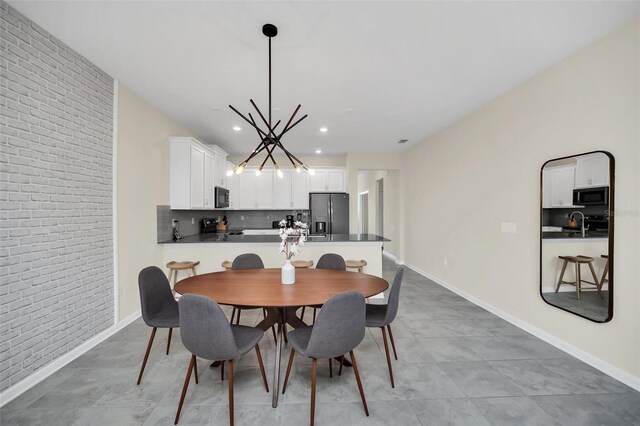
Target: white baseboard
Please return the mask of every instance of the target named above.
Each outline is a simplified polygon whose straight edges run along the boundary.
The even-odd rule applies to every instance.
[[[432,275],[410,264],[406,264],[407,267],[475,304],[481,307],[521,329],[535,336],[561,350],[593,367],[617,380],[640,392],[640,378],[584,351],[554,336],[543,330],[517,318],[506,312],[487,303],[468,293],[453,286],[439,278]]]
[[[399,260],[396,256],[388,252],[383,250],[382,255],[392,260],[398,265],[404,265],[404,261]]]
[[[105,330],[68,352],[33,373],[24,379],[0,393],[0,407],[5,405],[20,395],[36,385],[71,362],[133,322],[141,316],[140,309],[121,321]]]

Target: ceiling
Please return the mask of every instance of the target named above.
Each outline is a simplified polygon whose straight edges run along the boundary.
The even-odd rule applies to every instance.
[[[251,111],[250,97],[265,111],[267,107],[267,38],[260,33],[263,23],[277,24],[280,33],[273,40],[273,118],[286,121],[298,102],[309,117],[283,138],[284,145],[296,154],[310,154],[319,148],[326,154],[366,151],[401,151],[421,141],[569,55],[600,38],[639,14],[639,2],[548,1],[530,2],[272,2],[207,2],[203,1],[135,2],[9,1],[17,9],[208,143],[216,143],[232,154],[248,153],[259,143],[257,134],[227,107],[230,103],[244,113]],[[238,133],[231,128],[237,124],[243,128]],[[325,134],[318,131],[323,125],[329,129]],[[410,140],[402,146],[396,142],[401,139]]]

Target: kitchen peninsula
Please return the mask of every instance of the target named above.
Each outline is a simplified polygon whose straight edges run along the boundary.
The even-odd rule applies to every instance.
[[[177,241],[171,240],[158,242],[162,247],[164,263],[171,261],[182,261],[187,260],[200,261],[198,268],[198,273],[214,272],[223,270],[221,263],[226,260],[232,261],[236,256],[245,253],[255,253],[259,255],[267,268],[281,267],[284,263],[284,255],[279,253],[280,237],[269,230],[262,232],[258,230],[246,230],[247,234],[238,235],[232,230],[226,233],[220,233],[198,234],[187,236]],[[384,242],[389,240],[373,234],[328,234],[324,236],[312,235],[305,243],[299,256],[294,259],[313,260],[315,264],[321,255],[327,253],[338,253],[346,259],[366,260],[367,264],[363,272],[371,275],[382,276],[382,247]]]

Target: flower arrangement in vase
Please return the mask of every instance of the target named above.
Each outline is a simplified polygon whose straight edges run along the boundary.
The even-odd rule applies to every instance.
[[[306,236],[308,225],[299,221],[294,222],[292,227],[287,227],[287,220],[283,220],[279,223],[280,227],[280,232],[279,234],[281,239],[280,248],[280,253],[284,253],[286,258],[286,262],[282,269],[282,275],[281,280],[282,284],[295,284],[295,268],[291,263],[291,259],[299,253],[306,240]]]

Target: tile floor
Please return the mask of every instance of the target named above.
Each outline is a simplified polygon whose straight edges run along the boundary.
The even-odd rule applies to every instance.
[[[370,410],[370,418],[365,417],[352,371],[346,368],[342,376],[328,377],[328,363],[320,363],[317,396],[316,425],[640,425],[640,394],[415,273],[407,269],[402,290],[399,314],[392,326],[400,359],[394,362],[396,389],[390,387],[381,335],[378,330],[370,330],[356,353]],[[180,341],[179,332],[175,332],[170,355],[165,355],[166,331],[158,332],[141,386],[135,383],[150,331],[140,320],[135,322],[2,408],[0,412],[0,425],[171,425],[173,421],[189,357]],[[276,409],[271,408],[271,395],[264,393],[255,355],[249,353],[237,367],[235,377],[236,425],[308,425],[310,363],[297,356],[287,392]],[[200,384],[190,386],[179,425],[228,425],[227,382],[220,382],[219,369],[210,369],[207,361],[199,360]],[[270,333],[265,333],[261,346],[269,381],[272,376],[274,344]],[[259,311],[244,312],[242,323],[253,324],[258,321]],[[396,265],[385,259],[384,277],[392,281]],[[283,369],[289,353],[286,349],[283,353]]]

